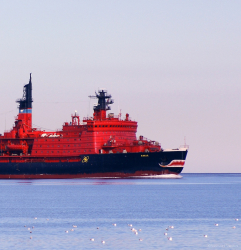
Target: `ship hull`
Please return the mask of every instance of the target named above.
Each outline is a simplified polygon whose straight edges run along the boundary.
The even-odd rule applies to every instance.
[[[174,151],[164,151],[149,153],[132,153],[110,154],[97,154],[81,155],[75,158],[75,161],[68,160],[64,162],[58,157],[59,161],[51,162],[51,158],[46,161],[39,161],[35,158],[26,158],[25,162],[23,162],[23,156],[20,163],[17,158],[9,158],[9,162],[0,162],[0,179],[54,179],[77,178],[114,178],[151,177],[166,174],[179,174],[183,169],[187,153],[187,150],[176,150]]]

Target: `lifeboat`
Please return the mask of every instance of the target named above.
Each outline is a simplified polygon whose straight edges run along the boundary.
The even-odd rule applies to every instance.
[[[6,147],[7,151],[11,152],[12,151],[19,151],[20,153],[23,152],[21,153],[26,154],[28,150],[28,146],[26,142],[27,141],[21,142],[20,143],[22,144],[14,144],[9,141],[7,146]]]

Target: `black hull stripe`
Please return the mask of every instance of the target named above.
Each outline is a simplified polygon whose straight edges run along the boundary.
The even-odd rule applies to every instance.
[[[169,174],[179,174],[182,170],[184,166],[170,167],[166,166],[173,160],[186,160],[187,151],[172,151],[170,152],[142,153],[114,154],[104,154],[82,155],[80,156],[81,160],[80,162],[38,162],[18,163],[14,162],[4,163],[0,163],[0,179],[7,179],[11,178],[18,179],[50,179],[59,178],[57,179],[66,178],[98,178],[102,177],[117,178],[128,178],[132,176],[143,176]]]

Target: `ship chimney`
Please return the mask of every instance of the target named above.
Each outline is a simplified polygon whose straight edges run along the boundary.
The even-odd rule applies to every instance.
[[[32,101],[33,103],[32,96],[32,85],[31,72],[29,82],[28,84],[24,85],[23,92],[23,97],[15,102],[19,103],[19,110],[18,119],[16,120],[21,120],[23,125],[25,125],[28,131],[32,129]]]

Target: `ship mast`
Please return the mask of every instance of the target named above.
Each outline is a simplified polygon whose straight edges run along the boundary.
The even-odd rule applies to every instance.
[[[114,100],[110,98],[112,97],[111,95],[106,92],[108,91],[101,89],[103,90],[99,90],[97,94],[95,91],[95,96],[88,96],[91,98],[97,98],[98,100],[98,104],[93,107],[94,113],[94,120],[102,120],[106,119],[106,111],[111,109],[109,105],[114,103]]]

